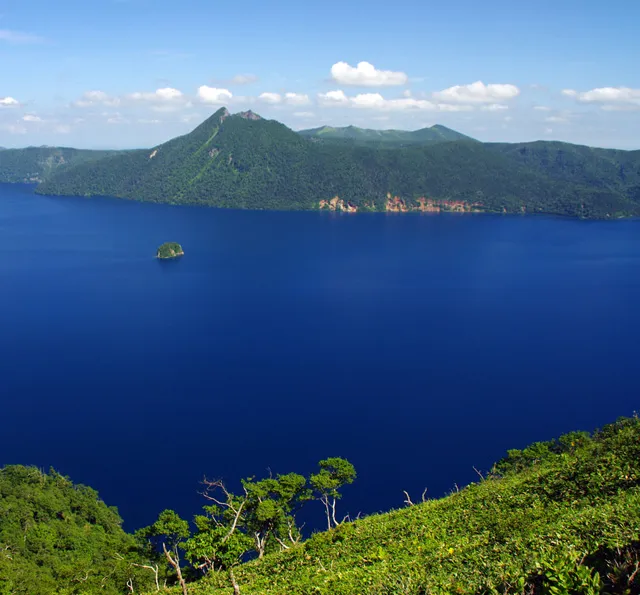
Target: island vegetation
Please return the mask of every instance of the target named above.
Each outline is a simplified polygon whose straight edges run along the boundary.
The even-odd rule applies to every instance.
[[[116,509],[106,506],[90,488],[75,485],[54,471],[47,474],[31,467],[9,466],[0,470],[0,595],[74,595],[175,592],[196,595],[310,595],[417,595],[432,594],[636,595],[640,590],[640,419],[623,418],[591,434],[574,431],[555,440],[536,443],[522,450],[511,450],[486,473],[478,471],[479,481],[434,501],[418,494],[404,494],[404,508],[359,519],[342,518],[336,506],[343,490],[356,479],[356,469],[342,457],[320,461],[317,471],[306,477],[296,473],[244,479],[236,491],[219,479],[204,479],[200,490],[206,503],[191,524],[170,509],[161,512],[155,522],[131,535],[123,532]],[[310,506],[325,518],[326,530],[305,539],[297,521],[302,507]]]
[[[235,208],[296,210],[323,208],[338,211],[446,211],[508,213],[547,213],[585,218],[615,218],[640,215],[640,152],[597,149],[556,142],[507,144],[478,142],[440,126],[402,135],[397,131],[379,132],[357,129],[320,129],[300,134],[275,121],[262,119],[250,112],[232,115],[223,107],[191,132],[153,148],[103,156],[49,171],[36,192],[58,195],[104,195],[148,201]],[[0,170],[4,159],[5,151],[0,152]]]
[[[159,246],[156,253],[157,258],[162,259],[170,259],[178,257],[184,255],[183,247],[178,243],[174,242],[167,242]]]

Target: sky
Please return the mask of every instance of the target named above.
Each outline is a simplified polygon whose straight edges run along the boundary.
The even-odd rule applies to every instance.
[[[544,139],[623,149],[640,149],[640,35],[640,3],[636,0],[538,0],[534,2],[458,0],[451,2],[424,0],[324,0],[317,2],[286,0],[225,0],[0,0],[0,147],[54,145],[87,148],[151,147],[186,132],[224,105],[232,112],[249,109],[297,130],[325,125],[414,130],[440,123],[483,141],[517,142]]]

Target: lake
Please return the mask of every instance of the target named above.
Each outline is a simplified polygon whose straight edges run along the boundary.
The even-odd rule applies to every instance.
[[[162,508],[173,508],[190,518],[205,501],[197,494],[202,476],[235,480],[251,475],[315,471],[318,459],[343,455],[355,464],[360,477],[346,491],[338,513],[368,513],[403,506],[405,489],[418,499],[424,487],[435,498],[478,478],[473,467],[485,471],[509,449],[578,429],[592,430],[638,408],[638,366],[640,327],[640,221],[597,222],[545,217],[395,214],[335,215],[311,212],[253,212],[148,204],[111,199],[37,197],[31,185],[0,185],[0,362],[0,464],[20,463],[55,469],[98,490],[107,503],[118,507],[129,530],[153,521]],[[158,244],[179,241],[187,254],[181,259],[164,263],[153,258]],[[323,526],[320,503],[311,522]]]

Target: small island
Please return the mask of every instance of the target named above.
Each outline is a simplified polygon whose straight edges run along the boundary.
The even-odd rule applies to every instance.
[[[166,242],[161,245],[157,250],[156,258],[163,259],[170,259],[178,257],[184,255],[183,249],[181,245],[175,242]]]

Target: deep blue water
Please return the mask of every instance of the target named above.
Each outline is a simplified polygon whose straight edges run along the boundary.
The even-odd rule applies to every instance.
[[[313,471],[319,458],[344,455],[356,465],[360,477],[346,492],[341,512],[364,513],[402,506],[405,488],[417,498],[425,485],[434,497],[477,478],[472,467],[487,469],[509,449],[578,429],[592,429],[637,410],[640,321],[640,221],[590,222],[555,218],[454,215],[382,215],[333,216],[319,213],[246,212],[146,204],[110,199],[54,198],[36,196],[28,186],[0,185],[0,464],[21,463],[54,468],[98,489],[107,503],[117,505],[129,529],[151,522],[162,508],[171,507],[190,517],[204,503],[197,492],[202,475],[232,479],[255,474]],[[180,241],[187,254],[176,262],[158,262],[153,255],[162,241]]]

